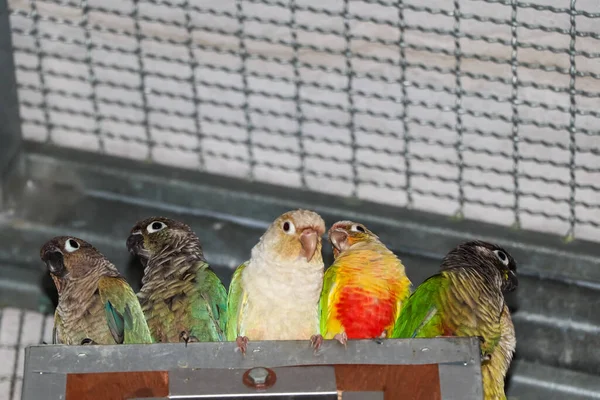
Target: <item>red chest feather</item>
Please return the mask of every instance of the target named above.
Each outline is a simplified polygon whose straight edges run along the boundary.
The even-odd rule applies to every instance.
[[[349,339],[366,339],[379,337],[388,326],[394,322],[396,299],[388,293],[384,298],[357,288],[347,287],[341,290],[336,307],[337,315]]]

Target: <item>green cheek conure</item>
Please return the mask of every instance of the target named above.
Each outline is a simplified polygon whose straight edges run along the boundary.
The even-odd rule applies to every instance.
[[[486,400],[505,399],[504,388],[504,379],[512,358],[516,344],[514,328],[503,295],[517,288],[516,264],[510,254],[500,247],[492,244],[480,241],[472,241],[460,245],[448,253],[442,262],[441,271],[423,282],[406,302],[392,332],[392,338],[430,338],[442,336],[478,336],[481,341],[483,388]]]

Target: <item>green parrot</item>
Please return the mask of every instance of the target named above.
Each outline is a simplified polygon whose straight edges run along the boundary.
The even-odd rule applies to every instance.
[[[132,229],[127,241],[127,247],[131,254],[138,256],[145,268],[140,291],[138,297],[153,338],[157,342],[186,342],[207,342],[224,340],[224,332],[227,314],[227,293],[225,287],[206,261],[199,239],[189,226],[181,222],[162,217],[152,217],[137,223]]]
[[[460,245],[448,253],[442,262],[440,272],[424,281],[409,298],[401,312],[392,332],[392,338],[429,338],[441,336],[478,336],[481,341],[483,388],[486,400],[505,399],[504,388],[504,379],[513,355],[516,343],[514,329],[503,294],[515,290],[518,284],[516,273],[516,264],[511,255],[499,246],[481,241],[471,241]]]
[[[115,344],[145,344],[152,343],[151,335],[136,295],[127,282],[119,273],[115,266],[90,244],[78,238],[72,237],[55,237],[43,245],[40,252],[40,257],[47,267],[58,291],[59,300],[55,313],[53,335],[53,344],[82,345],[98,344],[102,345]]]

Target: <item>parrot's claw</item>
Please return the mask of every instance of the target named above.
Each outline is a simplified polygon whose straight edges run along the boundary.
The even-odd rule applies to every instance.
[[[314,335],[312,335],[310,339],[311,345],[313,348],[316,353],[320,348],[324,340],[322,335],[318,334]]]
[[[180,341],[182,341],[185,343],[185,347],[187,347],[188,343],[191,342],[199,342],[198,338],[194,336],[190,336],[187,331],[182,331],[180,334]]]
[[[244,336],[239,336],[236,338],[236,342],[237,346],[235,350],[236,351],[241,351],[243,356],[245,356],[247,348],[248,341],[249,341],[248,337]]]
[[[374,341],[378,344],[383,344],[384,339],[388,338],[387,337],[387,332],[384,330],[379,336],[374,338]]]
[[[484,354],[482,350],[480,353],[481,358],[481,362],[485,362],[491,360],[491,354]],[[482,336],[478,336],[479,339],[482,346],[485,342],[485,338]]]
[[[346,349],[347,347],[347,342],[348,338],[346,333],[344,332],[340,333],[342,334],[336,334],[334,337],[334,339],[340,342]]]
[[[81,341],[81,345],[96,345],[97,343],[93,341],[93,340],[89,338],[86,338]]]

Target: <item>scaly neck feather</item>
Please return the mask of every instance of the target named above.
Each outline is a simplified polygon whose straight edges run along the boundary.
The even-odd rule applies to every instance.
[[[115,277],[119,277],[120,275],[117,269],[109,261],[104,261],[101,265],[95,268],[90,268],[88,273],[78,278],[74,278],[69,276],[65,277],[61,281],[62,288],[59,297],[59,302],[56,311],[63,321],[79,319],[88,310],[90,305],[94,300],[100,278],[104,276]]]

